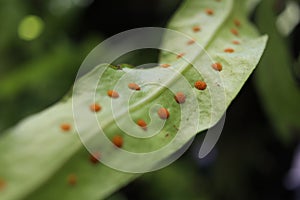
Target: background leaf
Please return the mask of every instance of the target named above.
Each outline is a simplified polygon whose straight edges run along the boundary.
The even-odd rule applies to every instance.
[[[257,70],[256,74],[256,85],[263,105],[266,112],[270,118],[270,121],[281,139],[286,142],[291,141],[292,133],[300,129],[300,123],[299,119],[300,109],[299,105],[300,99],[300,92],[295,80],[292,75],[292,59],[283,38],[279,34],[275,26],[276,16],[272,1],[263,1],[259,7],[256,20],[259,27],[262,32],[269,34],[270,38],[270,43],[261,61],[260,66]]]

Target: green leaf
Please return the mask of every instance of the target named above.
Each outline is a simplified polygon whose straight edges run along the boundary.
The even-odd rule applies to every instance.
[[[0,199],[52,199],[53,194],[59,195],[60,199],[102,199],[135,178],[139,175],[117,171],[104,165],[89,163],[89,155],[82,144],[80,139],[84,141],[91,151],[101,152],[101,161],[125,169],[132,169],[137,171],[141,168],[150,170],[165,162],[168,157],[180,149],[197,133],[213,126],[221,117],[257,64],[264,50],[267,38],[258,36],[257,32],[247,20],[245,14],[245,6],[238,1],[189,0],[184,3],[169,24],[169,28],[183,33],[194,39],[199,44],[188,44],[185,38],[170,34],[165,34],[165,39],[162,46],[177,54],[185,53],[182,59],[173,54],[162,52],[158,62],[172,65],[166,69],[159,66],[148,69],[137,69],[125,68],[121,70],[116,70],[103,65],[97,67],[76,82],[72,99],[65,99],[52,107],[36,115],[26,119],[16,126],[6,132],[0,139],[0,178],[6,182],[6,186],[0,193]],[[143,153],[152,152],[168,145],[160,154],[147,154],[147,158],[141,155],[140,159],[127,154],[108,143],[108,139],[112,139],[115,135],[122,135],[124,142],[122,149],[130,152]],[[141,86],[141,91],[130,92],[125,83],[116,86],[120,96],[115,100],[107,96],[107,91],[115,87],[119,80],[128,81],[133,81]],[[186,102],[180,105],[175,101],[172,90],[185,92]],[[157,114],[158,104],[168,109],[170,116],[165,120],[160,119]],[[102,108],[97,114],[91,112],[89,106],[94,103],[91,99],[95,96],[95,101],[101,104]],[[202,91],[196,89],[193,84],[199,80],[204,80],[207,84],[207,88]],[[130,134],[141,135],[146,138],[138,138],[125,134],[119,127],[126,128],[125,124],[130,124]],[[143,119],[148,123],[147,132],[133,123],[139,119]],[[218,72],[211,67],[213,62],[221,62],[224,70]],[[155,80],[167,87],[153,85],[142,85],[149,80]],[[71,124],[71,130],[65,132],[59,127],[63,123]],[[148,138],[149,134],[154,132],[159,127],[163,127],[155,136]],[[100,134],[97,119],[107,138]],[[223,51],[227,48],[232,48],[235,52],[229,53]],[[192,30],[196,26],[201,26],[201,31]],[[126,97],[130,94],[128,111]],[[237,40],[240,44],[232,44],[233,40]],[[114,117],[112,109],[118,109]],[[184,60],[189,59],[193,66]],[[79,140],[77,130],[81,135]],[[185,127],[180,126],[184,121]],[[200,44],[206,51],[199,47]],[[130,113],[130,118],[125,114]],[[200,112],[194,112],[199,108]]]
[[[300,93],[295,80],[293,79],[291,70],[292,62],[287,46],[284,41],[284,40],[279,34],[275,26],[276,16],[273,10],[273,5],[271,1],[263,1],[258,10],[257,21],[258,25],[262,32],[268,33],[270,37],[270,43],[263,57],[256,73],[256,85],[264,108],[269,117],[272,124],[277,131],[278,135],[283,141],[288,142],[291,138],[293,132],[300,129],[300,121],[299,117],[300,109],[299,105],[300,99]]]

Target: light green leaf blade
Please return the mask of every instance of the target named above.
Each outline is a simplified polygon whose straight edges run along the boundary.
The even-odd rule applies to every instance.
[[[171,63],[171,68],[180,72],[191,86],[198,80],[205,80],[208,86],[206,90],[200,92],[193,87],[187,97],[195,93],[198,101],[196,105],[190,103],[188,98],[184,105],[191,114],[196,116],[201,115],[201,120],[197,118],[189,121],[199,123],[197,129],[187,128],[181,138],[161,155],[150,157],[144,160],[146,166],[151,163],[152,158],[158,161],[168,157],[193,137],[197,133],[214,125],[224,113],[226,108],[237,94],[257,64],[264,49],[267,38],[258,36],[255,30],[247,21],[243,10],[237,1],[204,1],[188,0],[182,7],[170,23],[170,28],[185,33],[194,39],[206,49],[212,60],[201,50],[192,46],[187,47],[187,41],[166,37],[163,46],[177,53],[184,51],[189,56],[195,65],[200,66],[201,75],[182,59],[178,61],[175,55],[167,54],[161,54],[160,63]],[[72,113],[72,100],[68,99],[41,113],[27,119],[7,132],[0,140],[0,164],[1,168],[0,175],[7,183],[7,187],[0,194],[1,199],[18,199],[26,197],[30,199],[52,199],[54,193],[59,195],[61,199],[96,199],[103,198],[139,175],[116,171],[101,164],[94,165],[88,161],[88,154],[78,138],[74,129],[74,121]],[[160,148],[168,144],[172,138],[176,137],[176,127],[180,122],[180,108],[169,90],[155,87],[146,87],[133,95],[130,110],[133,119],[143,118],[146,122],[150,121],[148,111],[154,104],[159,103],[170,110],[170,116],[161,132],[151,138],[137,139],[124,134],[116,124],[112,122],[111,113],[109,109],[111,101],[106,95],[106,91],[114,87],[110,80],[118,80],[123,76],[132,73],[131,78],[137,78],[136,82],[143,81],[144,74],[160,74],[164,79],[163,73],[169,71],[160,67],[144,70],[133,69],[119,70],[107,69],[101,79],[102,84],[93,89],[92,85],[98,78],[103,66],[99,66],[78,81],[79,89],[74,95],[83,106],[81,108],[84,113],[83,117],[90,117],[94,114],[88,110],[91,103],[84,96],[93,94],[96,88],[96,101],[100,102],[103,108],[97,116],[109,140],[117,133],[122,134],[124,141],[123,149],[136,152],[149,152]],[[98,126],[87,119],[83,127],[79,127],[90,142],[97,138]],[[101,151],[104,160],[110,151],[113,163],[122,165],[126,160],[134,165],[135,160],[128,160],[129,157],[118,157],[117,151],[108,147]],[[178,83],[175,77],[171,76],[166,78],[168,87],[176,87]],[[222,62],[223,70],[218,72],[211,68],[212,61]],[[60,128],[61,123],[68,123],[72,125],[71,131],[64,133]],[[70,174],[76,175],[77,184],[72,186],[67,182]],[[202,29],[194,35],[193,24],[199,21]],[[192,113],[193,106],[201,106],[201,113]],[[127,119],[121,114],[117,118],[125,123]],[[126,95],[122,89],[118,100],[122,103],[122,96]],[[234,53],[223,52],[227,48],[234,48]],[[237,27],[234,22],[235,18],[240,21],[241,25]],[[103,140],[96,144],[106,146]],[[237,40],[240,44],[232,44],[232,40]],[[213,10],[213,14],[209,14],[208,8]],[[120,113],[125,113],[122,107]],[[212,79],[217,75],[218,80]],[[139,126],[132,129],[138,130]],[[201,18],[197,19],[199,13]]]

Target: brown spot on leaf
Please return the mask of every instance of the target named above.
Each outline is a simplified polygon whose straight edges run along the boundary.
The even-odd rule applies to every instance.
[[[119,148],[121,148],[123,145],[123,138],[119,135],[117,135],[113,137],[112,141],[115,146]]]
[[[67,179],[69,185],[73,186],[77,184],[77,176],[74,174],[70,174]]]
[[[164,68],[166,68],[170,67],[170,64],[165,64],[167,63],[159,65]]]
[[[237,19],[234,19],[234,22],[235,26],[240,27],[241,26],[241,22]]]
[[[207,86],[206,82],[199,80],[200,81],[196,81],[194,85],[196,89],[201,90],[205,90]]]
[[[185,54],[186,53],[181,53],[177,55],[177,59],[182,58]]]
[[[185,102],[186,98],[185,94],[183,92],[180,92],[176,93],[176,95],[174,97],[177,103],[181,104]]]
[[[217,63],[212,64],[212,68],[216,70],[217,71],[222,71],[223,67],[221,63],[217,62]]]
[[[136,122],[138,126],[139,126],[144,130],[146,131],[147,129],[147,124],[144,120],[140,119],[138,120],[136,121],[138,122]]]
[[[207,15],[213,15],[214,13],[215,12],[211,9],[209,8],[208,7],[205,11]]]
[[[235,40],[233,40],[232,43],[236,45],[239,45],[241,43],[239,41]]]
[[[188,41],[187,44],[190,45],[194,44],[196,42],[194,41],[196,40],[192,39]]]
[[[140,90],[140,86],[138,84],[134,83],[129,83],[128,86],[130,89],[138,91]]]
[[[71,125],[67,123],[64,123],[60,125],[61,130],[67,132],[71,130]]]
[[[232,30],[231,28],[231,33],[236,36],[240,35],[239,34],[238,30],[237,30],[233,28]]]
[[[90,105],[90,110],[94,112],[98,112],[103,108],[97,103]]]
[[[224,49],[224,52],[229,53],[233,53],[234,51],[235,50],[231,48],[228,48]]]
[[[90,154],[90,162],[94,164],[100,163],[99,162],[101,154],[98,152],[92,152],[94,153]]]
[[[201,31],[201,27],[197,25],[198,26],[194,26],[193,29],[194,32],[198,32]]]
[[[161,119],[168,119],[169,117],[169,113],[167,109],[165,108],[161,108],[158,110],[158,114]]]
[[[112,98],[118,98],[119,96],[118,92],[117,92],[113,90],[108,90],[107,93],[108,96]]]
[[[6,183],[1,177],[0,179],[0,192],[5,189],[6,185]]]

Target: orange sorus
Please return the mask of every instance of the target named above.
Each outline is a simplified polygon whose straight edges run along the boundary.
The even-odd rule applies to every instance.
[[[194,85],[196,89],[197,88],[199,90],[205,90],[207,86],[207,85],[204,81],[198,80],[200,81],[196,81]]]
[[[233,53],[234,51],[235,50],[231,48],[228,48],[224,49],[224,52],[229,53]]]
[[[113,90],[108,90],[107,93],[108,96],[114,98],[118,98],[119,96],[118,92],[117,92]]]
[[[194,41],[196,40],[192,39],[188,41],[187,44],[190,45],[194,44],[196,42]]]
[[[185,54],[186,53],[181,53],[177,55],[177,57],[178,59],[183,57]]]
[[[74,174],[70,174],[67,179],[68,183],[68,184],[73,186],[77,184],[77,176]]]
[[[231,28],[231,33],[237,36],[239,35],[239,34],[238,30],[237,30],[233,28],[232,30]]]
[[[167,63],[159,65],[164,68],[166,68],[170,67],[170,64],[165,64]]]
[[[232,43],[238,45],[240,44],[240,42],[236,40],[233,40]]]
[[[70,131],[71,127],[71,125],[67,123],[64,123],[60,125],[61,130],[66,131],[64,132]]]
[[[130,89],[138,91],[139,89],[140,91],[140,86],[138,84],[134,83],[129,83],[128,86]]]
[[[169,113],[167,109],[165,108],[161,108],[158,110],[158,114],[161,119],[168,119],[169,117]]]
[[[4,189],[6,186],[6,182],[2,179],[0,177],[0,191]]]
[[[138,120],[137,121],[137,125],[141,127],[143,130],[147,130],[147,124],[144,120],[140,119]]]
[[[113,137],[112,141],[115,146],[119,148],[121,148],[123,145],[123,138],[119,135],[117,135]]]
[[[198,32],[201,31],[201,27],[199,26],[194,26],[193,29],[194,32]]]
[[[90,110],[94,112],[99,112],[100,111],[102,107],[97,103],[90,105]]]
[[[90,154],[90,160],[93,164],[97,164],[99,162],[100,156],[101,154],[98,152],[94,152]]]
[[[183,92],[180,92],[176,93],[176,95],[174,97],[177,103],[181,104],[185,102],[186,98],[185,94]]]
[[[222,64],[218,62],[213,64],[212,63],[212,68],[218,71],[222,71],[223,66],[222,65]]]
[[[241,22],[237,19],[234,19],[234,23],[237,27],[241,26]]]
[[[211,9],[207,8],[205,11],[207,15],[213,15],[214,13],[215,12]]]

